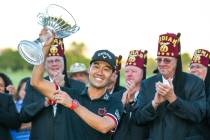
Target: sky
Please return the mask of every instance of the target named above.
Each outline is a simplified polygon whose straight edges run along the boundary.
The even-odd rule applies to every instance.
[[[16,49],[18,44],[21,40],[35,40],[37,37],[42,27],[37,23],[37,14],[44,11],[47,6],[52,3],[60,5],[66,8],[74,17],[81,29],[76,33],[64,39],[66,47],[73,41],[80,42],[84,42],[88,48],[87,56],[92,56],[95,51],[99,49],[108,49],[112,51],[117,55],[121,54],[125,60],[130,50],[138,49],[148,50],[148,55],[152,57],[156,57],[159,35],[165,33],[181,33],[181,37],[182,53],[186,52],[192,55],[195,49],[201,48],[210,50],[210,9],[208,4],[208,0],[14,0],[6,0],[1,2],[0,9],[0,15],[1,19],[0,28],[0,48],[9,47]]]

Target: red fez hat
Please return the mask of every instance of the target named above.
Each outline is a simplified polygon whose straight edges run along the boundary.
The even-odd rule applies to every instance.
[[[163,34],[159,36],[158,51],[157,56],[165,56],[176,57],[176,59],[179,55],[180,51],[180,43],[179,36],[180,38],[180,33],[176,34],[178,35],[171,33],[165,33],[167,34]]]
[[[63,40],[61,39],[55,38],[52,43],[48,54],[48,57],[53,56],[62,56],[63,58],[64,54],[64,47]]]
[[[210,52],[206,50],[202,49],[199,49],[195,50],[194,54],[191,60],[191,63],[190,64],[194,63],[198,63],[204,65],[205,67],[209,67],[208,66],[210,59]]]
[[[126,64],[126,66],[132,65],[130,66],[136,66],[143,69],[145,67],[147,67],[145,65],[147,57],[147,51],[144,51],[144,52],[140,50],[134,50],[130,51]]]

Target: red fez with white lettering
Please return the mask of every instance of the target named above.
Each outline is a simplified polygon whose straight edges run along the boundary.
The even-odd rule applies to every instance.
[[[201,64],[205,66],[205,67],[209,67],[208,66],[210,59],[210,52],[206,50],[202,49],[199,49],[195,50],[194,54],[191,60],[191,63],[189,64],[196,63]]]
[[[141,50],[133,50],[129,52],[129,54],[128,58],[126,62],[126,66],[130,66],[130,65],[132,66],[136,66],[143,69],[145,66],[146,68],[145,63],[147,61],[145,61],[147,58],[147,51],[144,51],[144,52]]]
[[[177,34],[177,35],[173,33],[165,33],[167,34],[163,34],[159,36],[158,51],[157,56],[166,56],[178,58],[178,57],[180,53],[180,43],[179,36],[180,38],[180,33]]]

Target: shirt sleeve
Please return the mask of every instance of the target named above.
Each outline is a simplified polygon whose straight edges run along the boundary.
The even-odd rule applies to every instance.
[[[105,115],[105,116],[109,116],[112,120],[113,118],[113,120],[116,124],[116,126],[117,126],[121,118],[123,111],[123,106],[121,101],[119,100],[114,99],[110,99],[110,102],[109,107],[106,114]]]

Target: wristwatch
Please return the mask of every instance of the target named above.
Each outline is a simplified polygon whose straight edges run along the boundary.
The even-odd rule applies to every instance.
[[[76,108],[80,105],[78,101],[79,100],[73,99],[72,102],[71,106],[69,106],[70,111],[71,110],[74,110]]]

